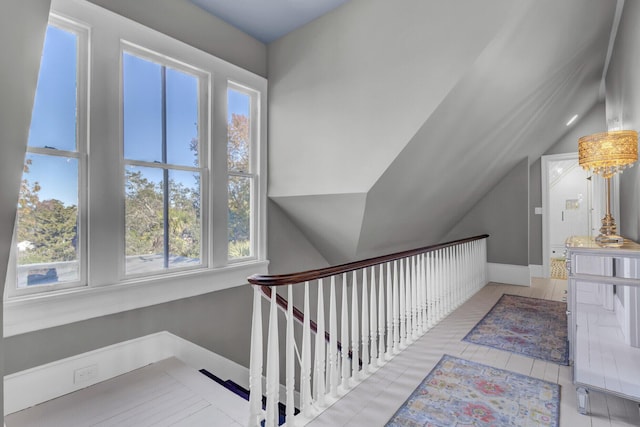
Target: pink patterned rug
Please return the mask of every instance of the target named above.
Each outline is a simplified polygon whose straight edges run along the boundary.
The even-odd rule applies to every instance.
[[[386,427],[413,427],[417,426],[434,427],[457,427],[522,426],[559,426],[559,406],[560,386],[546,381],[450,356],[445,354],[434,368],[387,423]]]
[[[565,302],[555,301],[504,294],[489,312],[467,335],[463,340],[469,342],[515,353],[530,357],[568,366],[567,320],[566,315],[567,306]]]

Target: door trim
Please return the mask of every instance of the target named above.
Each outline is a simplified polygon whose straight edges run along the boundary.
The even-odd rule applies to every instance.
[[[572,153],[567,153],[541,156],[541,176],[542,206],[543,211],[542,220],[542,270],[544,278],[550,278],[550,225],[549,220],[550,214],[549,187],[548,177],[549,167],[549,163],[554,161],[571,160],[578,160],[578,155],[577,151]]]
[[[549,187],[548,176],[549,163],[554,161],[571,160],[578,160],[578,152],[566,153],[541,156],[542,208],[543,212],[542,223],[542,249],[543,255],[542,272],[544,278],[550,278],[550,224],[549,220],[550,214]],[[597,235],[600,227],[600,221],[604,214],[604,200],[605,196],[604,189],[604,179],[597,175],[593,174],[591,190],[592,212],[590,213],[592,226],[591,235]],[[612,214],[619,222],[619,173],[612,178],[611,195],[611,204]],[[620,233],[620,225],[618,222],[618,230]]]

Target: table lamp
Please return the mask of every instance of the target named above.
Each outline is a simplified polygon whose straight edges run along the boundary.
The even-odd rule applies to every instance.
[[[598,245],[610,247],[621,247],[625,239],[617,234],[617,227],[611,212],[611,179],[615,174],[620,173],[626,168],[631,166],[638,160],[638,133],[633,130],[616,130],[601,133],[597,133],[579,138],[578,144],[579,158],[579,163],[582,168],[602,176],[606,181],[606,212],[599,235],[595,239]]]

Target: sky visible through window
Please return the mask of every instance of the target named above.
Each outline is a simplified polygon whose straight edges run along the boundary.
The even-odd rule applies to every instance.
[[[47,30],[28,140],[29,147],[51,147],[58,150],[77,151],[76,129],[77,91],[77,37],[74,33],[50,25]],[[135,100],[130,103],[124,137],[136,143],[126,145],[125,158],[154,162],[161,160],[158,140],[161,126],[156,125],[160,117],[160,90],[159,77],[155,77],[154,67],[160,68],[158,64],[125,54],[124,64],[127,75],[136,84],[127,89],[136,94]],[[195,155],[188,148],[192,139],[198,136],[197,81],[192,75],[167,67],[167,133],[168,149],[167,157],[168,163],[194,167]],[[40,200],[58,199],[67,206],[77,205],[77,162],[73,159],[63,159],[71,166],[67,168],[59,166],[61,159],[50,156],[38,156],[38,164],[33,166],[24,177],[32,183],[40,182]],[[228,117],[230,121],[232,114],[249,115],[247,95],[230,89],[228,93]],[[107,143],[123,143],[120,141],[103,141]]]

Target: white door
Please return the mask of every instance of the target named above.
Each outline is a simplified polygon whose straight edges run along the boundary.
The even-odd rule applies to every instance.
[[[551,258],[564,258],[565,240],[572,235],[593,235],[593,218],[600,210],[599,200],[593,201],[594,185],[599,185],[595,177],[590,177],[578,164],[578,153],[568,153],[542,156],[541,160],[543,232],[542,240],[543,258],[543,277],[550,277],[550,270]]]
[[[590,235],[591,225],[591,184],[589,176],[578,164],[578,159],[567,159],[563,160],[553,160],[548,163],[549,215],[549,235],[550,253],[552,258],[564,257],[565,243],[566,239],[571,236],[583,236]]]

